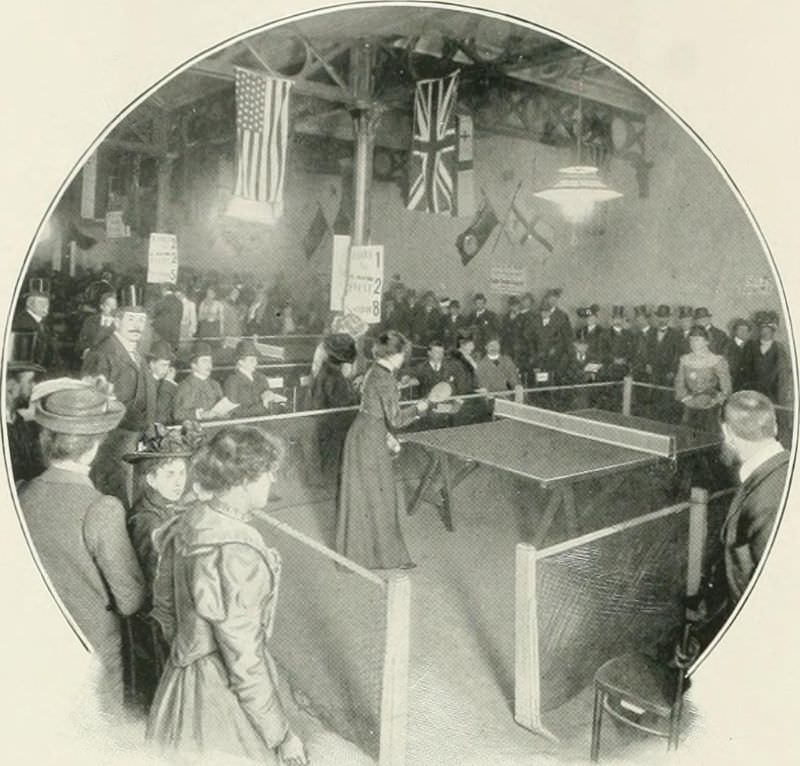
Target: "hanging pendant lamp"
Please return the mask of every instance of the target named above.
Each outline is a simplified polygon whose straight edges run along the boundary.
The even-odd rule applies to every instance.
[[[581,223],[591,217],[596,204],[622,197],[623,195],[606,185],[600,177],[598,167],[581,164],[583,121],[582,96],[579,92],[578,103],[578,113],[576,123],[577,149],[577,163],[573,166],[562,168],[558,171],[558,178],[552,186],[534,194],[534,196],[557,204],[565,218],[573,223]],[[579,91],[582,91],[583,83],[581,78]]]

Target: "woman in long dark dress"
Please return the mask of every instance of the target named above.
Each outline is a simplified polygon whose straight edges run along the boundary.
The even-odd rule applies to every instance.
[[[325,358],[312,384],[312,409],[321,410],[352,406],[358,402],[358,398],[350,380],[352,365],[356,357],[356,343],[348,334],[335,334],[324,337]],[[340,466],[342,450],[348,429],[352,421],[352,413],[331,413],[322,417],[317,432],[321,473],[326,477],[337,472]]]
[[[400,447],[392,432],[413,422],[429,408],[425,399],[410,407],[401,409],[395,374],[404,364],[408,343],[402,334],[389,330],[379,336],[373,348],[374,362],[364,380],[360,410],[347,435],[344,450],[336,542],[338,551],[364,566],[376,569],[409,568],[414,566],[405,544],[400,525],[399,501],[396,492],[392,456]]]

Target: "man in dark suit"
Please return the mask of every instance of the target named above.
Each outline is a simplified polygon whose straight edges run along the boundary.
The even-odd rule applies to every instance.
[[[680,351],[680,356],[690,352],[691,348],[689,340],[689,333],[695,323],[693,307],[687,306],[678,306],[678,315],[679,331],[681,336]]]
[[[611,325],[607,334],[608,341],[606,349],[607,353],[605,361],[604,377],[609,380],[621,380],[632,371],[636,345],[636,339],[632,331],[625,327],[625,314],[623,306],[615,305],[612,309]]]
[[[704,307],[698,307],[694,312],[694,323],[704,328],[708,334],[709,340],[709,349],[712,353],[724,356],[728,342],[728,337],[724,331],[714,326],[712,322],[712,316],[708,309]]]
[[[680,333],[670,325],[671,310],[669,306],[663,304],[658,306],[655,313],[656,327],[649,332],[647,355],[654,385],[668,387],[673,386],[679,360],[681,339]],[[678,418],[679,414],[672,393],[658,390],[653,398],[652,417],[670,422]]]
[[[745,388],[747,373],[745,350],[750,337],[751,327],[749,320],[738,318],[731,325],[732,334],[726,347],[726,357],[728,362],[732,384],[732,388],[734,392]]]
[[[476,353],[481,357],[485,352],[486,344],[489,338],[496,336],[498,332],[499,326],[497,315],[486,307],[486,296],[482,293],[477,293],[474,297],[474,310],[467,320],[467,325],[474,329],[475,349]]]
[[[540,374],[539,382],[550,384],[559,383],[566,373],[569,357],[572,349],[573,339],[572,329],[568,316],[557,306],[562,290],[555,288],[547,291],[542,306],[534,324],[534,333],[536,349],[533,364]]]
[[[460,312],[460,302],[457,300],[450,300],[447,307],[447,312],[442,319],[441,330],[440,336],[447,350],[454,350],[457,345],[459,333],[468,326],[466,319]]]
[[[29,335],[33,338],[33,361],[51,372],[57,371],[62,362],[48,318],[50,307],[50,296],[44,292],[32,291],[26,296],[24,309],[15,315],[12,324],[12,332]]]
[[[98,305],[99,311],[89,315],[84,321],[81,327],[76,346],[77,356],[83,361],[90,349],[114,332],[114,315],[117,309],[117,299],[114,292],[106,292],[101,295]]]
[[[162,298],[154,305],[152,320],[153,328],[160,338],[167,342],[173,350],[177,350],[180,340],[181,324],[183,313],[183,302],[177,294],[175,285],[165,284],[162,288]]]
[[[783,492],[786,486],[790,455],[776,439],[777,427],[774,407],[767,397],[754,391],[740,391],[731,395],[725,404],[722,429],[726,448],[738,459],[741,484],[730,506],[721,534],[724,550],[724,560],[731,609],[744,593],[764,553],[780,509]]]
[[[454,383],[454,373],[452,363],[445,355],[445,349],[443,341],[435,338],[428,346],[427,359],[413,367],[412,374],[419,384],[418,393],[419,399],[427,396],[435,385],[441,382]],[[451,420],[448,414],[438,413],[434,406],[429,413],[425,427],[436,428],[447,427]]]
[[[154,422],[157,396],[156,382],[138,348],[147,319],[147,315],[141,301],[141,290],[131,287],[126,290],[115,317],[114,332],[88,353],[84,361],[82,374],[92,376],[102,375],[112,385],[115,398],[125,406],[125,414],[118,426],[109,434],[92,467],[92,480],[102,492],[116,496],[129,508],[133,502],[132,471],[129,464],[122,461],[122,455],[134,451],[143,431]]]
[[[577,314],[583,321],[582,325],[576,330],[576,338],[587,345],[586,351],[589,363],[604,364],[608,354],[608,335],[606,329],[599,324],[599,316],[600,308],[598,304],[592,304],[591,306],[577,309]]]
[[[429,291],[423,295],[421,304],[414,308],[412,323],[412,340],[414,344],[421,346],[427,346],[440,335],[442,318],[437,299],[433,292]]]
[[[270,405],[283,403],[287,400],[280,395],[276,394],[270,390],[268,379],[258,369],[258,352],[254,343],[249,340],[241,340],[236,348],[236,368],[225,381],[223,388],[224,394],[231,403],[238,405],[232,412],[232,417],[239,418],[270,414]]]

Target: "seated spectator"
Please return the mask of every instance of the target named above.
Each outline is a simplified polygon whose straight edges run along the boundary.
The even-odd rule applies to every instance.
[[[426,360],[416,365],[411,372],[418,382],[419,387],[418,394],[419,398],[427,397],[432,388],[437,384],[444,381],[452,383],[454,378],[451,362],[445,358],[445,350],[443,342],[436,338],[429,343]]]
[[[235,354],[236,360],[236,369],[225,381],[223,389],[225,396],[232,404],[237,405],[233,411],[233,417],[239,418],[256,416],[269,414],[270,404],[284,402],[285,398],[270,391],[268,379],[258,369],[258,353],[254,343],[249,340],[243,340],[237,345]]]
[[[457,349],[451,353],[450,358],[453,383],[453,395],[458,396],[478,393],[481,389],[477,371],[477,363],[474,358],[475,344],[473,333],[469,330],[462,330],[459,334],[457,342]],[[463,425],[483,420],[489,415],[485,400],[478,398],[464,399],[458,412],[454,417],[454,425]]]
[[[117,309],[117,299],[114,292],[106,292],[100,297],[99,306],[99,311],[87,316],[81,327],[76,346],[76,350],[80,359],[84,359],[89,351],[105,338],[114,333],[114,316]]]
[[[221,385],[211,377],[213,366],[212,348],[209,344],[201,342],[196,344],[190,358],[190,364],[191,374],[178,385],[173,406],[173,420],[180,423],[186,420],[201,420],[211,419],[212,412],[215,406],[224,396]]]
[[[477,362],[476,370],[479,387],[491,392],[495,392],[515,389],[519,384],[519,376],[518,371],[510,356],[501,353],[501,347],[499,339],[495,337],[488,340],[486,346],[486,355]]]
[[[170,344],[160,339],[154,343],[147,355],[149,369],[155,382],[156,390],[155,422],[165,424],[171,423],[173,416],[174,400],[176,395],[177,385],[175,381],[175,355]]]
[[[30,480],[44,472],[45,466],[39,439],[39,427],[33,418],[33,408],[29,405],[35,377],[44,372],[44,368],[32,362],[20,361],[9,361],[6,370],[6,426],[7,442],[14,480],[18,487],[21,482]],[[12,350],[14,337],[12,332]]]

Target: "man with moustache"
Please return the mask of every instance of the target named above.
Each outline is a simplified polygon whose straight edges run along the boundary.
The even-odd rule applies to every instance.
[[[133,504],[132,468],[121,459],[123,455],[134,451],[141,435],[155,420],[157,392],[156,381],[139,349],[139,345],[147,320],[147,314],[143,304],[141,288],[130,286],[123,291],[114,320],[114,332],[88,353],[83,363],[82,376],[103,376],[113,387],[114,396],[125,408],[125,413],[117,427],[109,433],[92,466],[91,478],[100,491],[118,497],[128,509]]]

